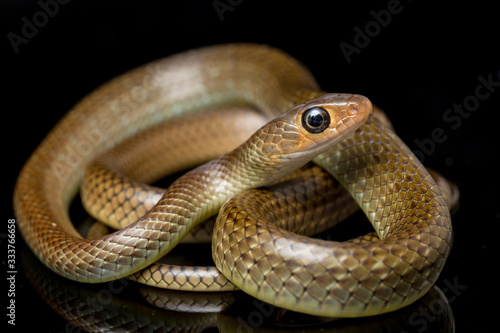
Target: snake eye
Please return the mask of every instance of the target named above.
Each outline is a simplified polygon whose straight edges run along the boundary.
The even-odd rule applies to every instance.
[[[316,134],[320,133],[326,130],[329,126],[331,121],[329,113],[324,109],[320,107],[312,107],[312,108],[305,110],[302,115],[302,125],[307,131],[311,133]]]

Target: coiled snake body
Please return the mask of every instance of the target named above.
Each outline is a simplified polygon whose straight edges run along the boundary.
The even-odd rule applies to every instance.
[[[239,288],[267,302],[296,311],[327,316],[364,316],[392,311],[411,303],[426,293],[438,277],[449,252],[451,239],[451,223],[448,206],[434,180],[397,136],[374,116],[366,120],[372,108],[368,100],[360,95],[324,94],[306,69],[286,54],[269,47],[254,45],[224,45],[195,50],[161,60],[131,71],[107,83],[78,103],[44,140],[22,169],[14,192],[14,206],[20,231],[35,254],[52,270],[71,279],[84,282],[101,282],[129,275],[149,265],[165,254],[182,239],[193,226],[222,208],[214,228],[213,249],[214,261],[221,272]],[[158,122],[179,116],[232,105],[245,105],[259,110],[268,117],[275,117],[235,151],[195,169],[174,183],[154,208],[129,227],[97,239],[83,239],[74,229],[68,215],[68,204],[78,189],[86,164],[127,137]],[[230,198],[247,189],[266,185],[306,163],[317,155],[314,161],[336,177],[348,190],[373,224],[376,233],[341,243],[315,240],[294,234],[263,222],[269,216],[264,200],[252,191]]]

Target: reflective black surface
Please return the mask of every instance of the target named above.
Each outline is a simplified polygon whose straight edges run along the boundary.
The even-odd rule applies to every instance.
[[[310,1],[278,4],[262,1],[81,1],[43,0],[38,1],[3,1],[0,5],[0,21],[3,35],[2,70],[3,90],[3,163],[7,165],[2,194],[4,205],[1,245],[2,271],[7,275],[8,220],[14,218],[11,206],[12,188],[21,166],[45,135],[70,107],[93,89],[120,73],[149,61],[195,47],[228,42],[258,42],[276,46],[298,58],[312,71],[325,91],[353,92],[365,95],[388,113],[397,132],[424,163],[446,175],[460,186],[462,203],[453,218],[454,247],[437,285],[451,309],[457,331],[484,330],[494,323],[492,303],[496,300],[497,231],[500,220],[498,166],[498,120],[500,85],[497,16],[493,4],[419,1],[377,1],[366,4]],[[68,321],[40,296],[36,283],[30,282],[21,263],[21,236],[16,233],[15,326],[8,326],[10,331],[35,330],[39,332],[78,332],[81,328]],[[429,305],[418,304],[400,319],[385,316],[362,320],[341,320],[319,327],[350,331],[415,332],[448,332],[451,326],[440,319],[448,314],[444,301],[430,301]],[[317,318],[281,312],[249,299],[237,298],[222,316],[236,325],[235,332],[277,330],[281,322],[301,323],[300,332],[309,324],[317,325]],[[118,310],[108,310],[117,318],[133,309],[162,320],[166,317],[185,318],[178,314],[167,314],[145,302],[136,286],[131,284],[122,289],[131,292],[112,294],[112,301],[119,301]],[[63,282],[49,272],[45,279],[56,284],[56,290],[69,289],[83,295],[83,302],[76,306],[90,317],[100,318],[91,312],[96,300],[109,301],[102,289]],[[2,305],[7,314],[9,283],[5,276]],[[401,322],[403,326],[389,327],[388,322]],[[205,332],[216,332],[218,328],[210,327]],[[46,273],[34,273],[39,278]],[[121,290],[118,284],[112,290]]]
[[[345,332],[387,331],[392,332],[454,332],[455,319],[446,295],[439,287],[434,287],[421,299],[410,306],[392,313],[368,318],[344,319],[323,318],[287,311],[255,299],[241,292],[211,293],[197,293],[168,291],[141,285],[125,279],[94,285],[82,285],[57,276],[41,264],[27,247],[22,246],[20,256],[24,276],[29,287],[33,289],[32,299],[42,299],[45,303],[42,307],[49,307],[58,318],[60,326],[40,322],[37,326],[65,332],[100,332],[105,331],[140,332],[209,332],[213,331],[228,332],[322,332],[326,331]],[[194,256],[200,253],[200,247],[192,251],[187,247],[182,247],[185,252]],[[33,316],[33,320],[41,317]]]

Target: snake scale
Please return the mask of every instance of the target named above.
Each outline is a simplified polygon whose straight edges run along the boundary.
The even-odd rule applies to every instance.
[[[14,205],[18,226],[28,245],[44,264],[62,276],[82,282],[103,282],[129,275],[156,261],[178,243],[194,225],[219,211],[212,242],[214,260],[219,270],[240,289],[271,304],[300,312],[335,317],[367,316],[392,311],[412,303],[426,293],[439,276],[450,250],[452,234],[450,214],[443,194],[432,177],[394,132],[376,117],[369,117],[372,107],[369,100],[359,95],[343,94],[324,94],[305,67],[283,52],[267,46],[248,44],[230,44],[197,49],[156,61],[128,72],[103,85],[79,102],[54,128],[31,156],[21,171],[14,193]],[[221,108],[241,105],[258,110],[270,121],[234,151],[194,169],[176,181],[152,210],[130,226],[99,239],[83,239],[74,228],[68,216],[68,206],[78,189],[86,166],[97,157],[125,139],[160,122],[180,116],[197,114],[211,108]],[[315,162],[334,176],[348,190],[373,225],[375,232],[346,242],[328,242],[297,235],[265,221],[276,217],[266,200],[251,188],[266,186],[314,158]]]

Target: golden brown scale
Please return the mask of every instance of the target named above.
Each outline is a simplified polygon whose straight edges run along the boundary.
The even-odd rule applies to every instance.
[[[245,189],[266,184],[307,162],[310,152],[321,153],[327,146],[323,142],[350,134],[359,124],[354,115],[369,112],[371,104],[358,95],[328,95],[317,99],[321,94],[312,76],[295,60],[272,48],[254,45],[226,45],[197,50],[158,61],[127,73],[100,88],[80,102],[56,127],[34,153],[21,172],[13,198],[20,230],[30,247],[49,268],[66,277],[83,282],[107,281],[133,273],[155,261],[179,242],[193,225],[215,213],[228,198]],[[271,303],[306,312],[332,316],[362,316],[393,310],[417,300],[429,289],[441,270],[449,250],[451,227],[448,209],[440,192],[432,178],[392,133],[370,121],[341,144],[344,150],[334,149],[317,160],[343,183],[361,206],[382,238],[337,244],[333,253],[325,245],[327,255],[312,241],[302,237],[284,238],[259,231],[274,229],[272,225],[256,226],[254,216],[261,207],[249,202],[256,210],[251,213],[234,211],[238,208],[230,201],[219,221],[213,244],[215,261],[226,276],[243,290]],[[197,169],[175,182],[155,207],[136,223],[111,235],[93,240],[83,240],[74,229],[67,215],[67,207],[79,184],[85,166],[98,155],[140,130],[180,114],[194,114],[208,108],[219,108],[230,105],[246,105],[257,109],[269,117],[290,109],[286,116],[281,116],[259,131],[237,151]],[[297,116],[315,105],[327,109],[335,125],[332,131],[311,135],[298,125]],[[310,264],[286,278],[287,272],[299,266],[272,254],[264,241],[275,237],[273,242],[296,261],[307,254],[315,260],[325,257],[326,263]],[[144,92],[134,105],[121,102],[130,98],[130,91],[139,87]],[[339,283],[332,285],[320,277],[325,266]],[[275,271],[268,267],[282,265],[275,276],[261,273]],[[221,222],[234,216],[236,228]],[[297,109],[292,106],[314,99],[313,104],[302,105]],[[410,193],[404,197],[394,194],[401,189]],[[403,273],[410,266],[415,268],[415,273]],[[258,241],[245,238],[257,234]],[[400,274],[398,280],[388,273]],[[249,224],[249,230],[239,229]],[[305,241],[293,245],[296,239]]]
[[[152,209],[166,190],[144,184],[154,182],[165,176],[192,168],[229,152],[247,139],[266,122],[262,114],[248,108],[232,108],[209,111],[200,114],[181,117],[162,123],[127,140],[95,160],[86,168],[81,190],[82,202],[86,210],[96,219],[115,229],[121,229],[136,221]],[[204,225],[200,225],[190,232],[189,238],[203,237],[205,233]]]
[[[259,206],[266,207],[267,211],[273,218],[269,218],[269,222],[276,221],[281,222],[280,227],[296,233],[310,236],[315,235],[331,227],[344,220],[359,208],[345,190],[327,173],[318,166],[305,168],[266,189],[255,190],[255,201]],[[215,267],[193,266],[182,266],[166,264],[154,264],[128,278],[146,284],[166,289],[193,291],[227,291],[240,289],[233,284]]]
[[[265,209],[265,205],[257,199],[253,192],[246,192],[232,198],[221,209],[214,231],[213,254],[216,265],[234,284],[248,293],[269,303],[295,311],[326,316],[332,313],[342,317],[366,316],[392,311],[409,304],[425,294],[436,280],[450,250],[451,234],[449,210],[442,194],[432,178],[395,134],[373,116],[352,136],[343,141],[335,148],[317,158],[316,162],[332,173],[351,194],[365,212],[378,234],[365,236],[345,243],[330,242],[295,235],[272,224],[274,211]]]

